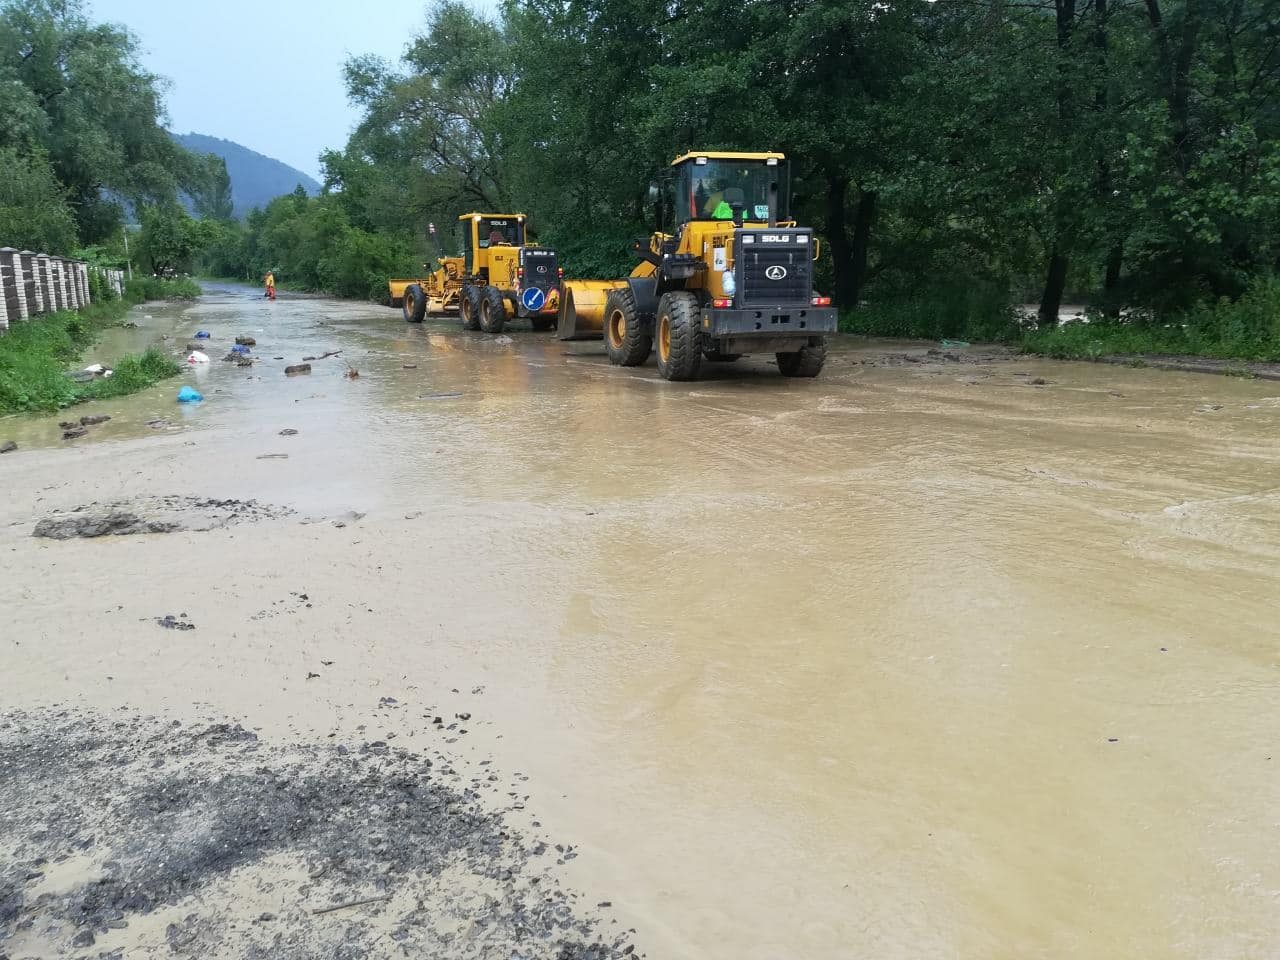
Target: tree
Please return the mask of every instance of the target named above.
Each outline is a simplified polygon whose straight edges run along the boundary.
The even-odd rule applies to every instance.
[[[115,232],[122,220],[121,201],[134,205],[172,202],[182,190],[195,197],[205,192],[202,165],[173,141],[163,126],[164,114],[159,80],[139,66],[137,40],[123,28],[89,21],[82,0],[3,0],[0,9],[0,105],[12,108],[16,122],[10,123],[8,109],[0,133],[0,145],[26,151],[39,147],[48,155],[74,210],[82,241],[90,244]]]
[[[162,276],[189,271],[194,257],[201,247],[201,237],[196,224],[178,204],[172,203],[143,209],[141,217],[141,229],[139,253],[155,275]]]
[[[12,148],[0,148],[0,202],[0,245],[68,256],[76,242],[75,223],[62,186],[58,181],[49,160],[40,153],[24,157]]]

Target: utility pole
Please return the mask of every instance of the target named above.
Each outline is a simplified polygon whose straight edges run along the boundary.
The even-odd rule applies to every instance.
[[[128,274],[128,279],[133,280],[131,259],[130,259],[128,239],[127,231],[127,227],[122,227]]]

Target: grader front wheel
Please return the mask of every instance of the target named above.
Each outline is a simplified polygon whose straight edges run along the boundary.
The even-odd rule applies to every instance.
[[[696,378],[700,368],[702,357],[698,302],[695,295],[688,292],[681,291],[665,293],[659,302],[656,326],[658,354],[658,369],[661,376],[668,381],[688,381]]]
[[[420,285],[415,283],[408,286],[405,291],[402,307],[403,316],[406,322],[419,323],[423,322],[426,311],[426,297]]]
[[[480,329],[480,311],[481,293],[478,288],[468,285],[463,287],[459,300],[460,313],[463,330],[475,331]]]

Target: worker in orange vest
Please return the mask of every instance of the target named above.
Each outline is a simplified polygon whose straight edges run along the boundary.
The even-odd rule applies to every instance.
[[[265,297],[273,302],[276,298],[276,283],[273,271],[269,271],[265,278],[266,290]]]

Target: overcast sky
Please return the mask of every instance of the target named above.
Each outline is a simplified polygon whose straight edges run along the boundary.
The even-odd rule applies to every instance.
[[[369,0],[339,3],[305,0],[207,0],[201,4],[166,0],[89,0],[92,19],[126,24],[141,40],[145,67],[171,81],[166,100],[174,133],[197,132],[232,140],[319,178],[318,153],[327,147],[341,147],[358,116],[346,100],[340,69],[348,54],[373,53],[394,59],[403,51],[408,37],[424,22],[427,0]],[[480,9],[493,10],[495,0],[471,0]]]

